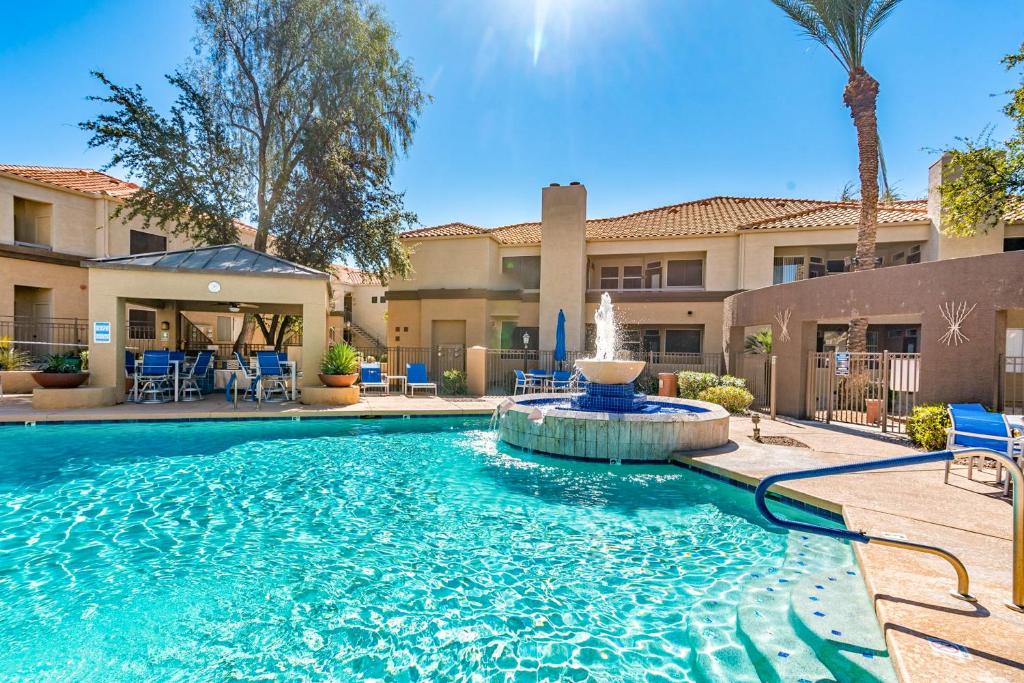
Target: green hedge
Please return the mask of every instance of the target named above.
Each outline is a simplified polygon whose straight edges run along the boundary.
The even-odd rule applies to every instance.
[[[946,404],[923,404],[914,407],[907,422],[907,434],[914,444],[928,451],[942,450],[946,447],[947,439],[946,429],[952,426]]]
[[[468,388],[466,375],[463,371],[456,369],[450,369],[443,372],[442,381],[443,390],[446,394],[455,395],[463,395],[468,393]]]
[[[746,385],[744,379],[728,375],[719,376],[712,373],[689,371],[680,371],[677,376],[679,394],[680,398],[699,399],[700,394],[707,389],[717,387],[731,387],[746,390]]]
[[[745,412],[754,399],[753,395],[744,388],[736,386],[713,386],[703,390],[698,394],[697,399],[703,401],[714,403],[721,406],[731,413],[741,413]]]

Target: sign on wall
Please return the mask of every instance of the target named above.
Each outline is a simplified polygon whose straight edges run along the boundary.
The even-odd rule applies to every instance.
[[[93,326],[93,343],[102,344],[111,343],[111,323],[109,322],[94,321]]]
[[[835,352],[835,375],[840,376],[849,376],[850,372],[850,352]]]

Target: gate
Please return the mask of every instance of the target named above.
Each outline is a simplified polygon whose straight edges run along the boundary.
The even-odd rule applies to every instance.
[[[997,371],[1000,379],[999,386],[999,398],[998,407],[1001,412],[1008,414],[1024,415],[1024,356],[999,356],[999,367]]]
[[[906,433],[906,421],[915,405],[918,389],[920,353],[874,353],[816,352],[809,354],[806,401],[806,414],[812,420],[878,427],[883,432]]]
[[[754,400],[749,408],[757,411],[767,413],[774,419],[775,414],[773,396],[775,389],[773,378],[775,363],[775,356],[764,354],[752,354],[738,353],[733,355],[730,370],[732,374],[745,380],[747,390],[753,395]]]

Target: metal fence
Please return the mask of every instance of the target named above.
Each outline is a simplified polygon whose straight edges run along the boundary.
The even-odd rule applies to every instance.
[[[501,396],[513,393],[516,370],[527,371],[537,369],[550,373],[556,370],[573,370],[575,359],[592,357],[594,353],[578,351],[567,352],[565,362],[554,361],[554,352],[549,350],[522,350],[488,349],[486,356],[485,391],[487,395]],[[720,374],[723,370],[723,353],[668,353],[646,352],[621,352],[619,358],[646,361],[646,366],[637,381],[638,390],[654,394],[657,390],[657,374],[666,372],[675,373],[688,370]]]
[[[28,316],[0,316],[0,337],[10,340],[16,349],[29,353],[34,359],[39,360],[50,354],[57,354],[85,348],[88,342],[86,320],[71,318],[35,318]]]
[[[450,393],[444,383],[444,373],[449,370],[455,370],[466,373],[465,348],[461,346],[451,345],[431,347],[408,347],[358,346],[354,347],[364,359],[372,358],[381,363],[384,374],[407,376],[407,364],[422,364],[426,366],[429,381],[437,384],[438,393]]]
[[[773,382],[774,356],[762,354],[747,354],[739,353],[733,355],[730,369],[730,373],[745,380],[747,388],[754,397],[750,409],[758,411],[773,414],[773,408],[772,395],[774,387]]]
[[[813,420],[879,427],[884,432],[906,433],[906,420],[916,404],[921,356],[915,353],[869,353],[818,352],[809,354],[806,405],[807,415]]]
[[[998,372],[999,382],[998,407],[1001,411],[1007,414],[1024,415],[1024,356],[1000,356]]]

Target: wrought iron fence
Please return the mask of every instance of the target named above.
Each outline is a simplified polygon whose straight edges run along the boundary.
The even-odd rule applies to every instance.
[[[921,355],[916,353],[870,353],[816,352],[809,354],[806,405],[807,415],[813,420],[879,427],[884,432],[906,433],[906,421],[917,402],[917,396]]]
[[[1007,414],[1024,415],[1024,356],[999,356],[999,361],[998,375],[1000,379],[999,386],[999,400],[998,409]]]
[[[754,397],[750,409],[761,412],[772,413],[772,395],[773,389],[772,377],[773,369],[773,356],[764,354],[750,354],[738,353],[733,355],[730,367],[730,373],[745,380],[747,388]]]
[[[29,353],[35,360],[39,360],[50,354],[64,353],[85,348],[88,342],[86,320],[73,318],[36,318],[28,316],[0,316],[0,338],[5,338],[11,341],[13,346],[19,350]]]
[[[354,347],[365,359],[372,358],[381,363],[384,374],[407,376],[407,364],[423,364],[426,368],[429,381],[436,384],[439,393],[449,393],[444,381],[444,372],[454,370],[466,373],[465,347],[450,344],[449,346],[415,347],[358,346]]]

